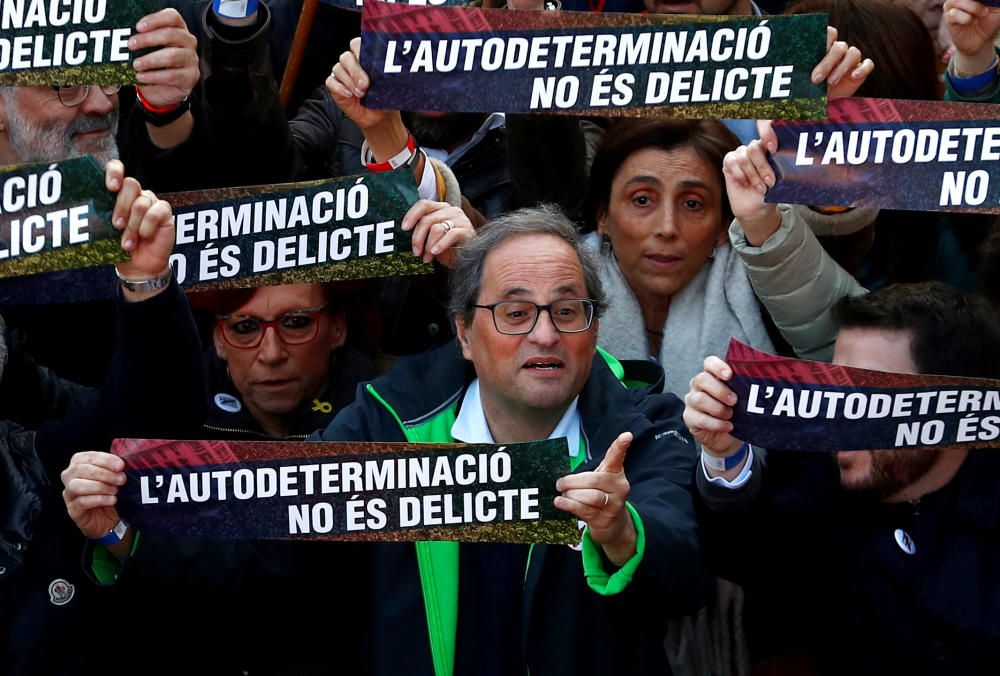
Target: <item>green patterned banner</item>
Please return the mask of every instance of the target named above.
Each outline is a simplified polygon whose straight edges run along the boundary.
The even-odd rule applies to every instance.
[[[375,108],[461,112],[541,112],[586,115],[819,120],[826,119],[826,85],[811,82],[811,72],[826,53],[826,14],[774,17],[736,17],[493,10],[461,7],[429,7],[375,2],[366,3],[362,12],[361,63],[372,81],[364,103]]]
[[[92,157],[84,157],[53,164],[16,165],[0,169],[0,277],[12,277],[59,270],[81,268],[122,261],[128,258],[119,245],[120,235],[110,224],[116,197],[105,188],[104,171]]]
[[[412,170],[404,168],[396,171],[312,182],[188,192],[160,196],[174,207],[177,240],[171,260],[181,286],[191,291],[262,286],[430,273],[434,268],[412,254],[410,233],[401,229],[402,218],[418,197]]]
[[[136,83],[135,74],[131,66],[133,54],[128,47],[128,41],[140,19],[162,7],[162,0],[0,0],[0,85],[118,85]]]

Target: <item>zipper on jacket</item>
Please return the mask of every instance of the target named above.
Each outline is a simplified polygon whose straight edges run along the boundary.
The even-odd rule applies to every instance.
[[[263,440],[268,440],[272,441],[281,440],[306,440],[309,434],[301,434],[291,435],[279,439],[275,439],[263,433],[252,430],[230,427],[223,427],[204,423],[203,428],[218,432],[239,434],[252,435],[259,437]]]

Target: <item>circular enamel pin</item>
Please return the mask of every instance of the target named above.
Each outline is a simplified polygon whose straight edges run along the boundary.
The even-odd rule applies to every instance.
[[[60,578],[52,581],[48,587],[48,591],[51,603],[58,606],[65,605],[71,601],[75,592],[75,587],[66,580]]]
[[[226,393],[217,393],[214,397],[214,402],[219,409],[231,413],[236,413],[240,411],[242,407],[240,401],[235,397]]]
[[[916,551],[915,543],[908,533],[901,529],[896,529],[894,532],[894,536],[897,544],[904,552],[910,555],[914,555]]]

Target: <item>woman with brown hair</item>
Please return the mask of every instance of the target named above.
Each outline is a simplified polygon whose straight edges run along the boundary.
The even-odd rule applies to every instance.
[[[606,134],[592,166],[585,210],[590,226],[597,230],[585,239],[592,248],[602,250],[602,280],[609,295],[609,310],[600,323],[599,344],[621,359],[654,358],[662,364],[666,377],[665,390],[683,395],[706,355],[725,350],[731,336],[766,351],[773,348],[742,262],[732,253],[725,231],[732,218],[721,169],[724,156],[739,145],[737,138],[718,121],[653,119],[617,122]]]

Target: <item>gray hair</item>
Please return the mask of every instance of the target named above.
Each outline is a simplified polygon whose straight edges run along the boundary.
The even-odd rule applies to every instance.
[[[64,124],[42,119],[34,119],[23,111],[17,93],[27,87],[5,86],[0,88],[0,98],[3,102],[7,116],[8,141],[18,163],[59,162],[85,154],[72,137],[77,133],[108,129],[109,135],[88,150],[102,167],[119,156],[116,138],[120,112],[116,109],[104,114],[79,114]]]
[[[568,243],[575,253],[581,265],[588,297],[595,301],[594,316],[598,319],[606,309],[606,299],[599,273],[599,264],[592,252],[583,247],[579,233],[571,221],[555,205],[543,205],[536,207],[519,209],[495,219],[478,230],[476,236],[466,242],[459,251],[456,263],[450,274],[450,299],[449,310],[454,315],[460,315],[463,321],[473,311],[479,295],[486,258],[490,252],[507,240],[520,235],[541,234],[553,235]]]

